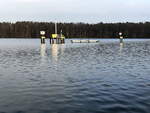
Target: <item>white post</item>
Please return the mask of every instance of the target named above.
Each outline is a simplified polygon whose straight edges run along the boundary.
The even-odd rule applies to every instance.
[[[57,23],[55,21],[55,34],[57,34]]]
[[[123,43],[123,33],[121,32],[119,33],[120,39],[120,43]]]
[[[62,28],[61,30],[61,34],[60,32],[62,38]]]
[[[46,39],[45,34],[46,34],[45,31],[40,31],[41,39],[41,43],[44,44],[45,44],[45,37]]]

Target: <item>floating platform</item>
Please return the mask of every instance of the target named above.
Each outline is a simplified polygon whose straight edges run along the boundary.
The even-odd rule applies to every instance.
[[[52,37],[50,39],[50,44],[64,44],[65,42],[65,36],[61,34],[52,34]]]
[[[98,40],[71,40],[71,43],[98,43],[100,41]]]

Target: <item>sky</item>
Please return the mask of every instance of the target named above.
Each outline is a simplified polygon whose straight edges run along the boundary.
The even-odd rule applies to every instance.
[[[106,23],[125,22],[143,22],[150,21],[150,9],[149,4],[150,6],[150,0],[0,0],[0,22],[7,22],[26,21],[30,21],[51,22],[76,22],[93,23],[97,23],[102,22]]]

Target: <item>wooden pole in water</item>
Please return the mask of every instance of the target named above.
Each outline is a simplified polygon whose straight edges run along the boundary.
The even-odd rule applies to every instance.
[[[50,36],[50,43],[51,45],[52,38]]]
[[[45,31],[40,31],[41,39],[41,44],[45,44],[45,37],[46,39],[45,35]]]

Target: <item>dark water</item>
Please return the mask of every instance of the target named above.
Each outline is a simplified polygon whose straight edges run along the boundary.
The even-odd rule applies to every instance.
[[[124,45],[119,45],[118,40],[103,40],[97,44],[72,44],[67,41],[68,43],[64,45],[40,45],[40,40],[26,40],[22,39],[18,40],[14,39],[10,40],[0,40],[0,113],[149,113],[150,111],[150,40],[126,40]]]

